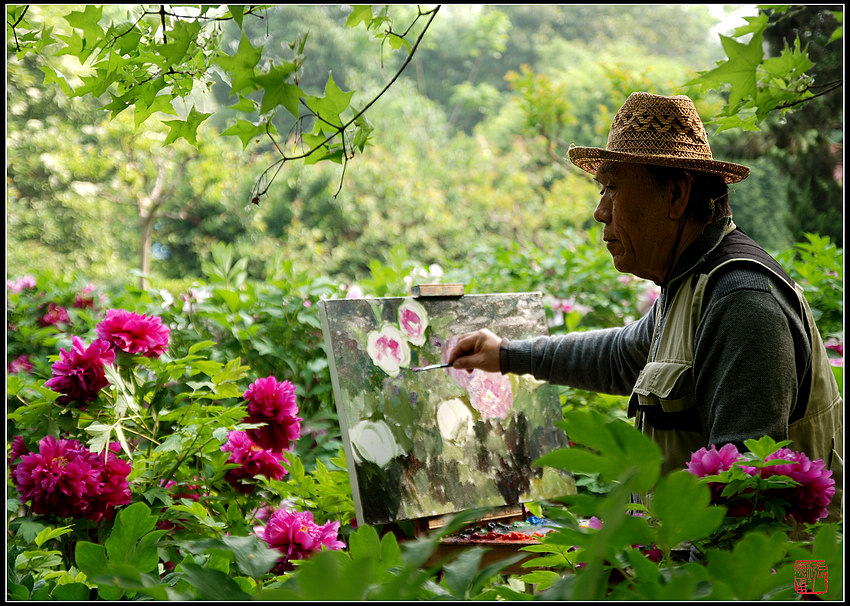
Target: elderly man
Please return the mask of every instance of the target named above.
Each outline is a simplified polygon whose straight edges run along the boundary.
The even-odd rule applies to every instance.
[[[511,342],[485,329],[461,337],[447,360],[457,368],[530,374],[541,380],[599,392],[629,395],[629,411],[639,429],[660,445],[665,457],[664,472],[685,468],[691,453],[703,447],[733,443],[741,449],[745,440],[768,435],[777,440],[792,439],[791,448],[804,451],[811,459],[823,459],[837,483],[829,520],[841,517],[843,436],[842,401],[817,327],[801,290],[778,264],[732,222],[727,186],[748,176],[749,168],[713,159],[703,125],[690,98],[633,93],[615,116],[606,148],[570,147],[569,157],[576,166],[596,176],[601,198],[592,216],[604,225],[603,236],[617,270],[654,281],[662,290],[652,309],[638,321],[623,327]]]

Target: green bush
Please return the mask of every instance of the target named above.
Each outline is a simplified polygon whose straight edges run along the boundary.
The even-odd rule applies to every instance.
[[[34,512],[32,502],[21,502],[15,477],[7,476],[8,600],[156,599],[160,600],[335,599],[783,599],[794,596],[793,565],[796,560],[823,560],[829,566],[830,598],[842,589],[841,535],[836,525],[815,524],[810,540],[789,541],[775,531],[777,518],[763,517],[743,525],[725,518],[723,505],[711,504],[706,484],[683,471],[660,479],[657,449],[625,420],[621,398],[564,390],[565,431],[573,445],[538,462],[573,472],[583,490],[563,502],[530,505],[561,525],[530,551],[540,554],[523,576],[502,574],[511,559],[485,565],[481,548],[467,549],[462,556],[430,565],[440,534],[399,541],[379,528],[357,528],[316,305],[322,297],[343,296],[359,287],[368,296],[404,295],[413,283],[438,279],[465,282],[468,292],[542,290],[551,333],[621,324],[639,316],[653,294],[650,285],[618,275],[592,232],[566,234],[562,248],[548,251],[511,245],[495,251],[474,251],[466,265],[444,269],[413,262],[401,246],[390,250],[390,264],[370,263],[371,277],[356,284],[341,284],[297,270],[282,258],[270,259],[267,281],[247,280],[243,263],[228,246],[219,246],[204,266],[205,277],[180,292],[115,285],[91,286],[81,277],[62,278],[45,272],[7,282],[7,449],[10,469],[20,465],[22,452],[37,452],[44,436],[75,440],[109,460],[115,455],[128,465],[130,498],[101,520]],[[159,357],[123,354],[104,369],[106,385],[83,407],[44,385],[77,338],[91,344],[108,309],[123,309],[161,319],[170,329],[168,350]],[[302,436],[285,451],[284,476],[275,480],[259,474],[238,489],[226,479],[236,466],[222,449],[232,431],[254,428],[246,419],[246,387],[267,376],[296,386]],[[779,256],[805,288],[827,338],[844,340],[840,318],[842,290],[840,251],[823,239],[813,237]],[[316,524],[337,524],[345,549],[317,551],[292,570],[280,570],[281,555],[254,534],[271,507],[310,512]],[[653,502],[636,516],[629,494],[654,491]],[[441,532],[448,534],[480,512],[466,512]],[[682,561],[682,542],[697,548],[697,561]],[[605,521],[600,530],[585,528],[593,516]],[[645,556],[649,551],[662,554],[660,565]]]

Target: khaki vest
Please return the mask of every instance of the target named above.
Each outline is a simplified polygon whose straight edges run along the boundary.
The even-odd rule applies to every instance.
[[[661,317],[657,318],[649,360],[639,376],[630,399],[630,410],[638,406],[661,406],[664,412],[680,412],[696,405],[695,384],[693,375],[694,337],[701,314],[705,289],[711,275],[729,262],[757,262],[785,281],[771,268],[755,259],[742,258],[726,261],[694,281],[689,279],[684,281],[674,298],[663,329],[659,335]],[[802,418],[790,424],[788,430],[789,448],[804,452],[811,460],[822,459],[828,469],[832,469],[836,492],[830,506],[829,522],[841,519],[843,492],[843,401],[829,363],[824,345],[801,287],[794,283],[801,317],[805,319],[812,342],[812,376],[807,408]],[[663,473],[685,468],[692,452],[708,446],[706,436],[702,432],[654,429],[638,411],[636,425],[661,447],[664,456]]]

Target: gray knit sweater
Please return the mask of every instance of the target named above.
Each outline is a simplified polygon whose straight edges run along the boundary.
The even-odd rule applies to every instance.
[[[811,360],[811,345],[804,325],[796,309],[796,303],[773,275],[750,264],[733,264],[708,285],[702,317],[695,334],[694,370],[697,404],[689,419],[650,417],[647,421],[661,430],[672,427],[702,431],[707,437],[707,445],[731,442],[741,447],[744,440],[768,435],[777,440],[787,439],[789,422],[802,417],[808,396]],[[597,392],[624,395],[630,394],[640,372],[648,359],[654,324],[659,313],[665,318],[678,286],[692,275],[708,253],[720,244],[730,218],[725,218],[706,229],[701,237],[691,244],[677,263],[673,278],[657,299],[652,309],[638,321],[622,327],[508,342],[502,372],[533,375],[537,379]]]

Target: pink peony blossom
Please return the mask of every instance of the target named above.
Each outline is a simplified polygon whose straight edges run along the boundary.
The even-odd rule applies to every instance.
[[[105,341],[95,340],[87,349],[78,337],[72,336],[72,348],[68,350],[60,349],[60,359],[52,365],[53,377],[45,382],[45,386],[63,395],[56,399],[58,404],[64,404],[75,403],[82,406],[96,399],[99,393],[108,383],[105,377],[104,364],[111,364],[115,358],[115,353]]]
[[[112,309],[107,311],[106,318],[95,327],[99,337],[118,349],[129,354],[138,354],[151,358],[157,358],[167,350],[170,331],[168,327],[162,324],[160,317],[141,315],[121,309]]]
[[[330,521],[321,526],[315,523],[312,512],[288,511],[284,509],[277,509],[269,518],[265,528],[259,527],[255,528],[255,532],[271,547],[276,549],[282,553],[284,557],[278,562],[278,569],[284,571],[294,569],[289,561],[306,559],[311,553],[321,551],[323,546],[332,550],[338,550],[345,547],[345,542],[338,540],[339,521]]]
[[[57,439],[52,436],[46,436],[39,442],[39,452],[24,454],[13,472],[13,479],[23,502],[31,501],[32,512],[39,514],[51,514],[61,517],[89,518],[95,521],[110,520],[114,514],[114,508],[131,502],[132,498],[127,478],[131,470],[130,465],[109,451],[105,457],[91,451],[76,440]]]
[[[295,386],[289,381],[278,382],[273,376],[257,379],[243,394],[248,402],[246,408],[248,415],[243,421],[249,423],[265,423],[261,427],[247,430],[248,435],[261,448],[274,451],[288,450],[290,443],[300,438],[301,418],[297,416],[298,410],[296,399]]]
[[[34,367],[26,354],[22,354],[7,365],[7,374],[16,374],[22,372],[29,372]]]
[[[729,443],[725,445],[718,451],[715,445],[711,445],[710,449],[702,448],[692,454],[691,460],[687,464],[688,470],[694,475],[698,477],[703,477],[711,475],[717,475],[722,471],[726,471],[732,468],[733,464],[739,460],[740,454],[734,444]]]
[[[253,442],[246,432],[240,431],[233,431],[228,434],[228,442],[221,447],[221,451],[226,451],[231,453],[227,463],[235,463],[240,466],[229,470],[225,473],[225,479],[239,492],[246,494],[253,493],[256,487],[250,482],[255,476],[260,475],[273,480],[280,480],[287,472],[281,465],[281,461],[288,462],[282,455],[262,448]]]
[[[59,323],[70,324],[70,318],[66,309],[66,308],[55,303],[48,303],[46,313],[40,318],[38,322],[40,326],[44,327],[59,324]]]
[[[843,357],[843,342],[833,337],[827,340],[824,344],[825,348],[829,350],[835,351],[838,355]]]
[[[32,289],[36,287],[36,279],[31,275],[28,274],[14,281],[7,281],[7,289],[13,293],[19,293],[26,289]]]

